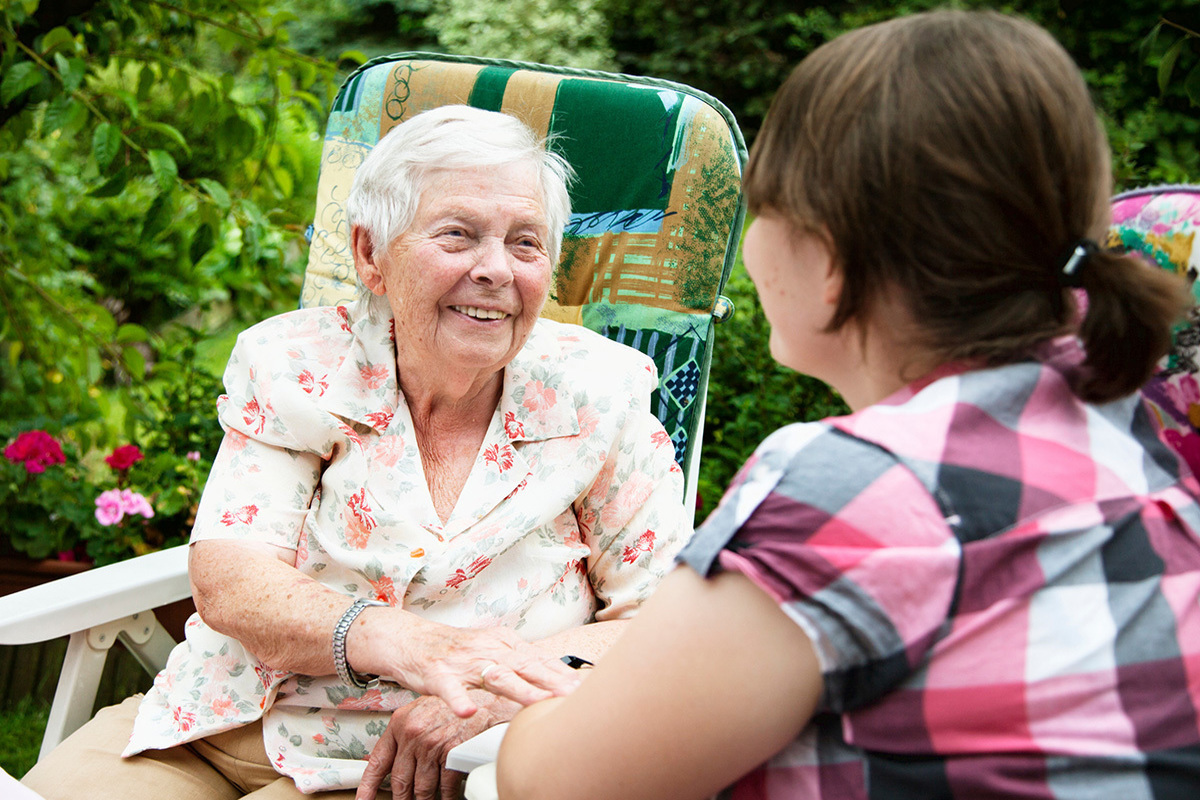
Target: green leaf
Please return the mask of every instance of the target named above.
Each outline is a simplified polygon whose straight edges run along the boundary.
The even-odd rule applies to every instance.
[[[294,193],[294,180],[291,174],[288,170],[280,168],[273,168],[271,171],[273,177],[280,190],[281,194],[285,197],[291,197]]]
[[[139,325],[131,323],[121,324],[116,333],[115,341],[120,344],[131,344],[137,342],[145,342],[149,340],[149,333],[145,328]]]
[[[1187,43],[1187,38],[1183,37],[1168,49],[1160,62],[1158,70],[1158,84],[1160,92],[1165,92],[1172,72],[1183,47]]]
[[[1144,60],[1149,58],[1154,49],[1163,26],[1161,21],[1151,29],[1150,33],[1139,42],[1138,49],[1139,57]]]
[[[190,148],[186,140],[180,131],[172,125],[166,123],[146,121],[141,124],[142,128],[160,133],[170,139],[175,143],[186,153],[190,153]]]
[[[240,158],[252,151],[256,140],[256,132],[254,127],[237,113],[231,113],[222,122],[218,130],[218,146],[226,157],[233,158]]]
[[[50,54],[59,47],[63,47],[69,45],[69,49],[74,52],[76,48],[76,41],[71,31],[65,27],[60,26],[52,29],[41,38],[40,47],[41,53],[45,56]]]
[[[212,225],[206,224],[202,224],[196,231],[189,246],[189,256],[193,263],[199,262],[212,248],[215,242]]]
[[[79,129],[87,119],[88,113],[86,108],[81,102],[66,94],[60,94],[50,102],[46,108],[42,123],[44,131],[48,133],[60,131],[64,134],[71,133]]]
[[[140,108],[136,96],[132,93],[126,90],[116,90],[112,93],[123,102],[129,110],[131,118],[135,120],[139,118]]]
[[[178,175],[178,168],[173,158],[165,150],[153,149],[147,153],[152,172],[161,190],[165,192],[174,188]]]
[[[1200,63],[1190,70],[1183,84],[1184,89],[1192,106],[1200,106]]]
[[[361,65],[368,60],[366,54],[358,50],[347,50],[339,54],[338,59],[340,61],[351,61],[359,65]]]
[[[112,123],[104,122],[97,126],[93,133],[92,142],[93,155],[97,165],[101,172],[107,170],[120,150],[122,142],[120,132]]]
[[[55,53],[54,58],[56,66],[62,78],[64,89],[68,92],[74,92],[81,86],[86,75],[87,64],[80,58],[69,58],[60,53]]]
[[[152,201],[143,219],[142,234],[144,238],[152,238],[169,226],[173,219],[175,208],[174,195],[169,192],[163,192]]]
[[[149,98],[150,92],[157,80],[155,72],[151,65],[147,64],[142,66],[139,72],[136,96],[139,102],[144,102]]]
[[[122,354],[122,362],[129,374],[135,379],[140,379],[144,377],[146,373],[146,363],[145,358],[138,348],[130,346],[123,349]]]
[[[34,62],[25,61],[17,63],[5,71],[3,78],[0,82],[0,105],[8,105],[15,99],[39,84],[43,76]]]
[[[212,199],[215,204],[223,210],[228,210],[232,202],[229,194],[225,187],[218,181],[208,178],[201,178],[196,181]]]
[[[128,182],[129,174],[129,170],[128,166],[122,166],[117,172],[107,179],[104,183],[88,192],[88,196],[100,198],[117,196],[122,193]]]

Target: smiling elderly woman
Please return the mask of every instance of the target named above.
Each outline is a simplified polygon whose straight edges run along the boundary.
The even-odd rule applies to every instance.
[[[445,751],[530,702],[573,689],[576,675],[559,660],[568,654],[595,661],[664,575],[691,529],[672,446],[647,407],[656,372],[648,358],[581,328],[539,319],[569,211],[565,163],[513,117],[459,106],[419,114],[385,136],[360,167],[346,204],[354,257],[363,290],[351,308],[315,308],[284,314],[243,332],[231,357],[218,413],[227,433],[203,497],[192,539],[191,576],[199,613],[146,698],[106,710],[35,768],[25,780],[48,798],[291,797],[318,790],[369,798],[390,771],[394,797],[452,797],[458,792],[457,774],[444,771]]]

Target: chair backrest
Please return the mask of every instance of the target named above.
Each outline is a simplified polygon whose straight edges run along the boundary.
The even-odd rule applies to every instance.
[[[1112,202],[1112,223],[1106,244],[1140,254],[1150,263],[1186,276],[1191,285],[1194,299],[1200,302],[1200,288],[1195,281],[1200,273],[1200,249],[1194,245],[1200,226],[1200,186],[1168,185],[1131,191],[1117,195]],[[1157,419],[1163,439],[1179,453],[1195,474],[1200,475],[1200,351],[1200,306],[1195,305],[1174,332],[1172,351],[1161,361],[1157,372],[1144,389],[1144,394]]]
[[[317,206],[301,305],[338,305],[354,298],[357,288],[342,205],[357,167],[378,139],[402,120],[436,106],[459,103],[513,114],[539,133],[552,136],[552,146],[572,164],[579,178],[571,189],[572,211],[544,316],[580,324],[650,355],[659,369],[660,381],[651,406],[674,443],[677,460],[688,477],[688,497],[693,496],[714,323],[727,315],[731,307],[720,295],[734,260],[745,212],[740,182],[747,151],[732,114],[717,100],[683,85],[660,80],[497,60],[424,53],[406,53],[375,59],[354,72],[341,87],[328,122],[319,178]]]

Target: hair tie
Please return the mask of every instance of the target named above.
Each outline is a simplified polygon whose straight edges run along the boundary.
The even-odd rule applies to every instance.
[[[1058,275],[1059,283],[1065,287],[1077,288],[1083,286],[1081,268],[1085,263],[1090,255],[1100,250],[1099,246],[1093,239],[1081,238],[1074,243]]]

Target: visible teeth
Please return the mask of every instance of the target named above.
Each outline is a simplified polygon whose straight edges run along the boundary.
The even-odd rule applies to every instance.
[[[463,306],[452,306],[453,309],[468,316],[480,319],[501,319],[507,316],[505,312],[498,310],[492,310]]]

